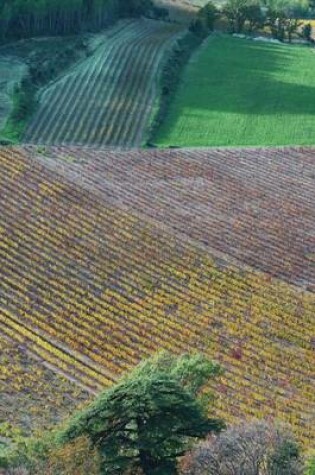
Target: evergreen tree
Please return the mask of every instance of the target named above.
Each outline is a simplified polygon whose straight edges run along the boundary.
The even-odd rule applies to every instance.
[[[127,16],[140,16],[150,12],[153,5],[151,0],[56,0],[0,0],[0,40],[5,40],[8,36],[11,38],[26,38],[37,35],[62,34],[71,34],[80,32],[81,30],[98,29],[114,22],[117,18]]]
[[[219,11],[214,3],[210,1],[204,7],[200,9],[198,16],[199,19],[204,22],[204,23],[206,27],[209,31],[213,31],[216,20],[220,17]]]
[[[204,393],[201,398],[200,391],[207,381],[220,373],[220,367],[200,355],[185,355],[177,358],[166,353],[162,353],[137,367],[131,374],[116,385],[102,394],[92,405],[72,419],[68,427],[60,434],[59,439],[62,443],[69,442],[84,434],[89,438],[93,446],[97,447],[102,457],[102,474],[122,474],[129,470],[134,474],[139,468],[146,475],[164,475],[176,473],[176,458],[184,453],[187,448],[188,440],[206,436],[210,431],[218,432],[225,426],[221,420],[208,417],[206,403],[210,401],[211,395]]]

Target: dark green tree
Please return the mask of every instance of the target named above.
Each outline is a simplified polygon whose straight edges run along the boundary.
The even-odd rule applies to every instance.
[[[112,23],[120,17],[129,16],[139,16],[151,13],[153,5],[152,0],[56,0],[0,0],[0,40],[26,38],[33,36],[54,34],[55,35],[80,33],[82,30],[99,29]]]
[[[267,18],[266,25],[270,27],[270,30],[273,38],[283,41],[285,37],[285,33],[287,17],[285,11],[277,8],[275,7],[269,7],[268,11],[267,12]]]
[[[301,36],[308,41],[311,41],[312,37],[312,25],[310,23],[306,23],[308,24],[303,25],[301,33]]]
[[[125,8],[125,15],[128,16],[138,16],[143,15],[147,13],[152,10],[153,6],[153,2],[150,0],[132,0],[130,1],[120,0],[121,8]]]
[[[12,13],[12,6],[5,0],[0,0],[0,41],[2,41],[5,39],[9,25]]]
[[[268,473],[271,475],[298,475],[302,472],[302,468],[300,465],[300,450],[298,445],[296,441],[292,438],[287,438],[283,437],[275,447],[273,452],[270,456],[268,462]]]
[[[219,11],[214,3],[210,1],[204,7],[200,9],[198,16],[199,19],[203,22],[205,26],[209,31],[213,31],[216,20],[218,19],[220,15]]]
[[[177,358],[167,353],[162,353],[140,365],[127,377],[104,393],[90,406],[71,420],[68,426],[59,436],[58,442],[67,443],[82,435],[88,436],[93,446],[97,447],[102,457],[102,474],[123,474],[128,470],[135,474],[139,470],[146,475],[167,475],[176,473],[176,458],[184,453],[190,440],[206,436],[210,432],[219,432],[224,426],[223,420],[208,417],[207,412],[212,395],[204,392],[201,397],[200,392],[207,381],[221,373],[220,367],[200,355],[184,355]]]
[[[273,37],[282,41],[287,38],[290,42],[294,33],[295,35],[302,24],[299,20],[301,17],[300,11],[304,9],[306,4],[304,0],[264,0],[264,5],[266,9],[266,25],[270,27],[270,30]]]
[[[265,17],[262,11],[261,7],[259,3],[253,3],[244,7],[244,15],[246,19],[247,28],[250,33],[263,27],[265,21]]]
[[[297,19],[293,18],[288,18],[285,23],[285,32],[287,36],[289,42],[291,43],[293,35],[297,33],[299,29],[302,25],[302,22]]]
[[[228,0],[225,5],[223,9],[223,13],[226,17],[229,22],[231,31],[233,33],[239,33],[243,32],[244,27],[246,20],[246,9],[249,4],[249,0]]]

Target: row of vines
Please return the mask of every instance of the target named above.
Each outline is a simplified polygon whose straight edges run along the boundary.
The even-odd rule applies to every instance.
[[[117,25],[103,35],[100,45],[94,54],[76,66],[58,80],[49,85],[40,95],[38,108],[25,133],[24,141],[29,143],[62,144],[112,145],[131,146],[141,145],[157,93],[157,78],[164,56],[174,42],[179,32],[178,26],[152,20],[141,19],[136,21],[126,21]]]
[[[12,334],[12,339],[6,335],[11,331],[5,332],[1,331],[0,344],[0,390],[1,394],[0,411],[0,437],[15,434],[29,435],[31,431],[46,428],[68,416],[78,405],[89,397],[89,393],[68,378],[49,369],[46,362],[37,357],[23,347],[24,341],[20,336],[20,332]],[[2,331],[2,319],[0,325]]]
[[[189,239],[213,252],[224,253],[242,262],[310,290],[315,290],[315,274],[314,270],[315,254],[315,219],[314,151],[301,148],[231,150],[227,149],[147,151],[97,151],[57,147],[49,150],[47,154],[38,155],[34,147],[29,151],[54,171],[61,170],[67,178],[104,198],[141,212],[148,219],[163,227],[167,226],[173,232],[180,233],[183,238]]]
[[[109,193],[107,199],[96,190],[84,189],[85,176],[81,174],[81,186],[70,181],[42,162],[24,151],[1,149],[0,154],[0,206],[0,266],[1,272],[0,333],[36,354],[58,371],[92,393],[108,385],[144,358],[162,348],[178,353],[197,349],[220,361],[227,371],[214,388],[218,396],[215,403],[217,412],[232,422],[245,416],[278,418],[290,422],[301,441],[309,445],[314,438],[315,399],[313,390],[314,374],[314,295],[273,278],[268,274],[238,267],[226,261],[214,259],[175,233],[164,230],[138,216],[133,202],[129,212],[111,202],[118,188]],[[142,198],[139,194],[138,210],[142,207]]]

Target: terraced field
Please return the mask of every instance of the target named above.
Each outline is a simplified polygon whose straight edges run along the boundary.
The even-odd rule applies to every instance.
[[[24,141],[32,143],[59,144],[71,144],[136,146],[141,144],[156,97],[158,76],[164,57],[171,48],[180,30],[180,26],[146,19],[123,22],[104,33],[103,37],[99,37],[100,44],[93,55],[77,65],[42,91],[39,98],[40,104],[25,134]]]
[[[0,149],[0,270],[0,334],[2,339],[9,337],[26,352],[30,352],[56,371],[77,382],[79,389],[93,394],[113,381],[143,358],[162,348],[178,353],[197,349],[220,361],[227,371],[215,387],[218,397],[215,404],[217,412],[232,421],[246,415],[276,417],[290,422],[300,439],[309,446],[314,443],[315,412],[314,375],[315,294],[300,286],[294,286],[274,277],[282,273],[291,281],[297,280],[294,271],[291,280],[285,259],[282,269],[277,255],[281,255],[285,233],[291,233],[292,245],[287,248],[287,254],[304,269],[297,274],[314,283],[314,263],[302,256],[294,229],[300,226],[308,246],[315,242],[306,233],[313,233],[314,219],[314,176],[309,172],[315,153],[312,149],[221,151],[128,152],[117,154],[72,148]],[[195,232],[207,233],[221,221],[234,237],[235,248],[251,253],[252,239],[260,241],[270,272],[264,272],[244,265],[230,256],[232,248],[217,249],[214,237],[205,242]],[[265,213],[265,200],[274,206],[269,225],[279,237],[265,241],[262,231],[256,235],[252,214],[241,212],[245,194],[255,204],[255,213]],[[246,229],[247,240],[231,226],[229,209]],[[178,212],[169,216],[159,196],[159,187],[163,185],[170,209]],[[1,376],[8,392],[17,393],[13,378]],[[203,200],[196,211],[188,208],[187,189],[192,206],[196,206],[197,189]],[[252,160],[256,175],[250,178],[245,166]],[[287,223],[286,208],[296,211],[296,218]],[[156,199],[145,205],[149,188]],[[228,184],[239,193],[228,194]],[[21,414],[15,413],[15,421],[21,423]],[[217,216],[217,221],[206,220],[209,215]],[[266,215],[264,227],[268,236],[268,222]],[[195,212],[197,217],[192,221],[189,214]],[[172,189],[177,205],[170,198]],[[30,399],[37,396],[30,388]],[[181,215],[183,228],[177,227]]]

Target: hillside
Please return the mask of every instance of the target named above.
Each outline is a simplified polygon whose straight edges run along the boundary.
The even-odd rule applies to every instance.
[[[91,56],[75,65],[56,80],[40,91],[38,98],[39,104],[25,132],[24,142],[29,143],[62,144],[80,144],[105,146],[138,146],[143,140],[156,98],[159,73],[165,57],[172,46],[181,30],[180,26],[152,20],[141,19],[122,22],[98,35],[96,39],[99,45]]]
[[[310,290],[315,291],[314,248],[315,217],[314,212],[314,154],[312,149],[295,148],[285,149],[231,149],[142,151],[138,150],[126,152],[98,150],[96,155],[93,150],[76,148],[51,148],[39,155],[34,148],[27,148],[31,156],[35,154],[37,160],[56,173],[62,172],[75,186],[79,186],[127,210],[137,210],[154,224],[211,253],[219,257],[227,255],[236,262],[249,265]]]
[[[234,150],[193,151],[111,152],[74,148],[29,147],[0,150],[1,228],[0,254],[1,274],[0,331],[39,358],[43,363],[75,380],[91,394],[110,384],[122,373],[158,349],[165,348],[177,353],[197,349],[221,362],[227,371],[215,388],[219,396],[216,402],[217,411],[231,422],[245,416],[278,417],[291,423],[299,439],[310,446],[314,441],[314,306],[314,240],[314,176],[311,165],[314,149]],[[259,245],[261,254],[258,261],[267,263],[263,270],[254,257]],[[9,378],[4,381],[8,391],[17,394]],[[256,216],[265,217],[261,229],[257,228]],[[245,248],[252,259],[246,266]],[[276,277],[282,277],[299,285],[292,285]],[[240,218],[234,224],[229,212]],[[159,189],[163,190],[165,205],[160,197]],[[224,243],[230,232],[230,247]],[[18,412],[14,421],[21,423]],[[233,194],[228,194],[228,182]]]
[[[7,338],[2,330],[3,324],[0,324],[1,331],[0,344],[0,363],[1,367],[0,376],[0,429],[3,423],[8,425],[8,436],[13,428],[13,433],[18,433],[28,436],[32,430],[41,430],[49,428],[54,424],[63,420],[83,402],[89,398],[89,393],[68,377],[62,376],[62,369],[57,373],[50,368],[47,360],[43,361],[34,355],[31,348],[25,349],[23,345],[23,339],[19,337],[19,333],[15,332],[12,339],[9,337],[10,331],[6,331]]]
[[[166,8],[169,13],[169,18],[173,21],[180,22],[184,24],[188,24],[195,18],[198,11],[200,7],[204,6],[207,2],[207,0],[154,0],[154,4],[159,7]]]
[[[217,35],[209,37],[204,44],[194,55],[184,71],[176,91],[172,98],[168,112],[162,125],[152,140],[160,146],[172,145],[185,147],[198,146],[237,146],[314,145],[315,127],[314,111],[315,105],[313,80],[315,72],[314,48],[294,45],[272,44]]]
[[[15,86],[20,82],[23,76],[26,72],[26,65],[22,62],[14,58],[0,57],[0,69],[1,73],[0,82],[0,132],[2,128],[3,128],[11,113],[13,108],[13,100],[12,98],[14,91]]]

